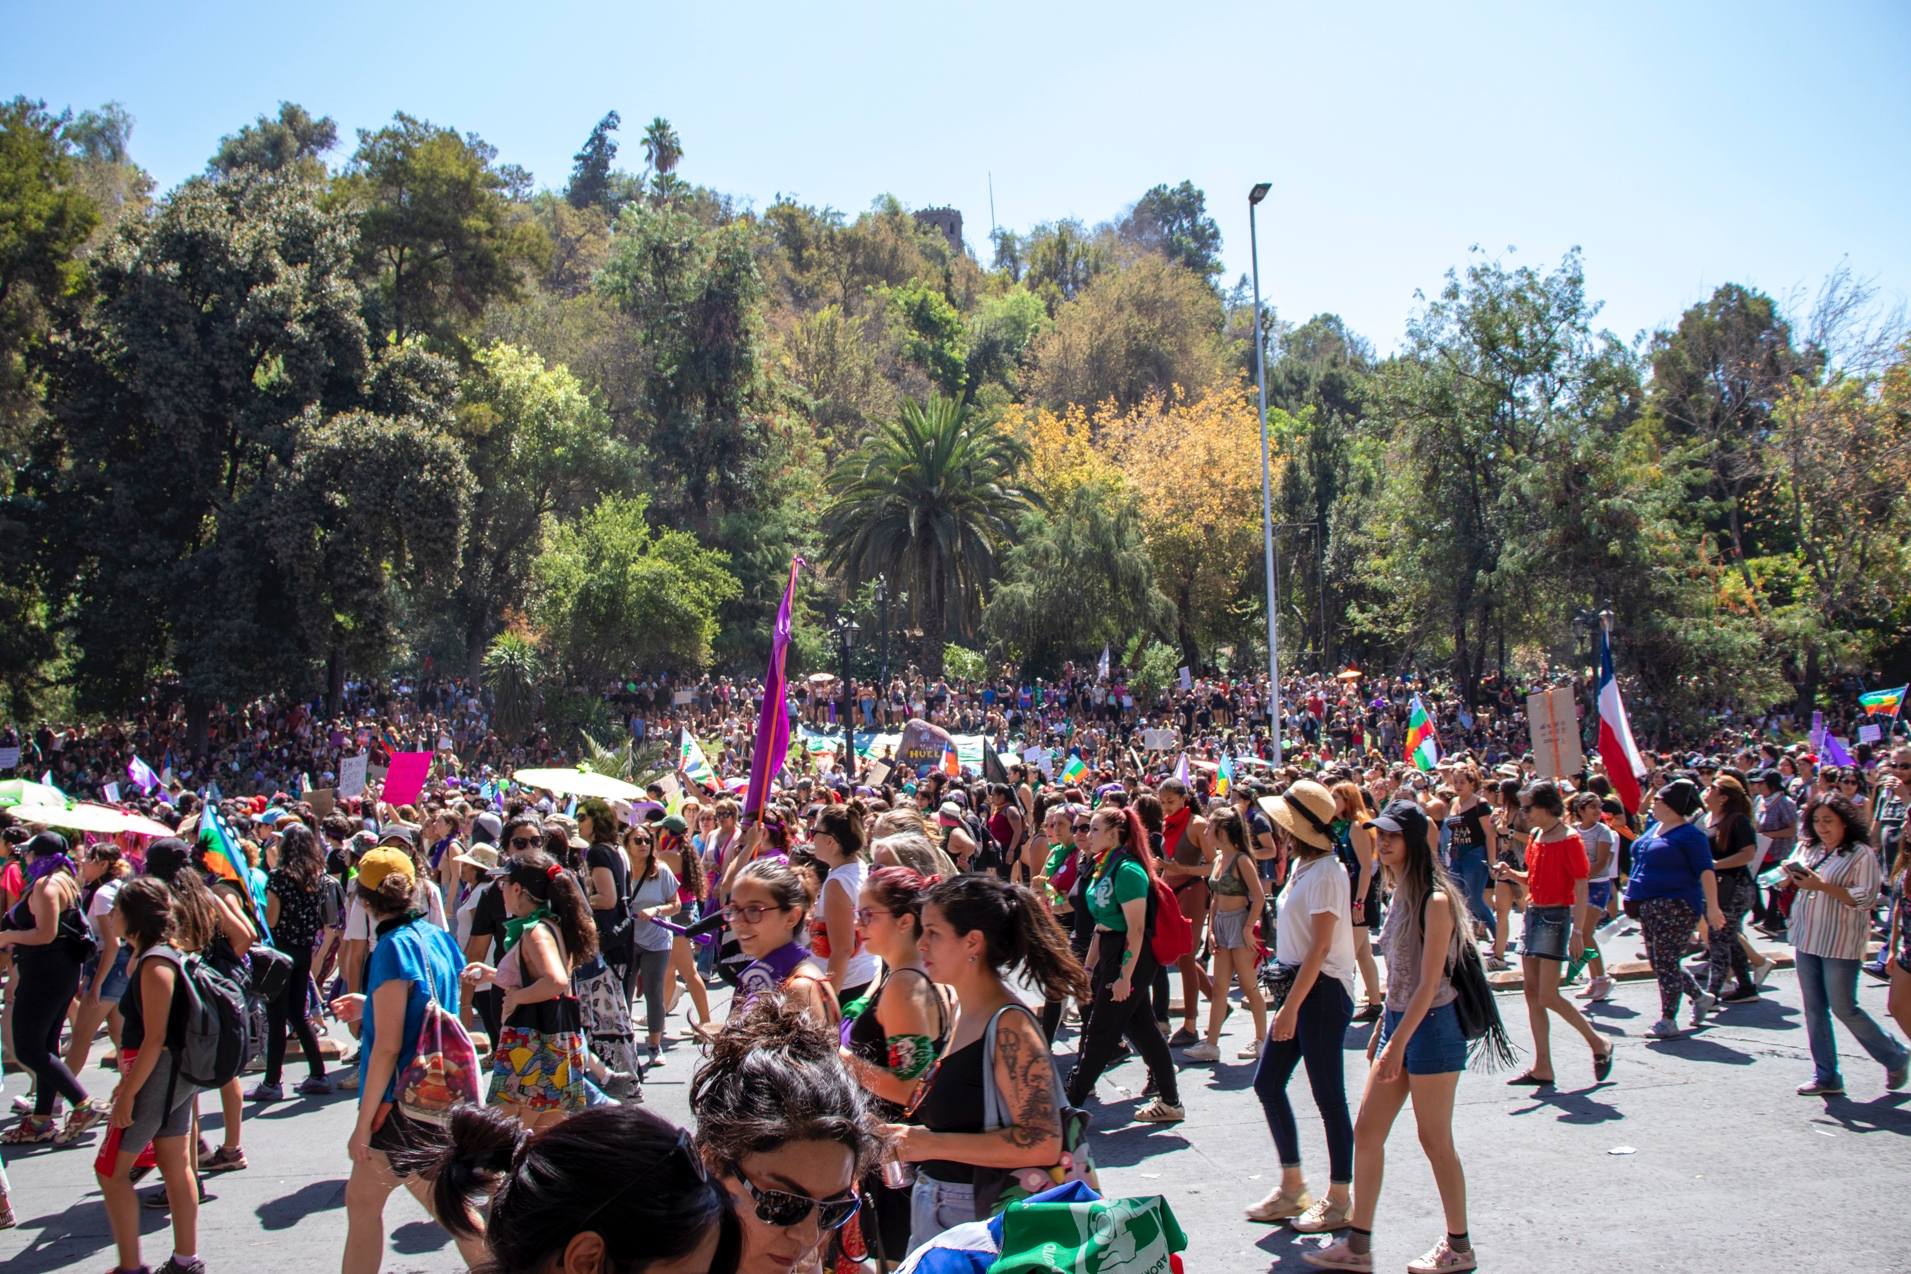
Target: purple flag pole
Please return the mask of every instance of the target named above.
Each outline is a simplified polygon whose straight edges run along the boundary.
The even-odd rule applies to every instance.
[[[805,561],[799,557],[793,559],[789,579],[773,631],[772,648],[765,678],[764,693],[743,810],[745,818],[757,815],[767,802],[772,781],[784,764],[790,740],[785,671],[785,658],[791,637],[794,591],[799,571]]]

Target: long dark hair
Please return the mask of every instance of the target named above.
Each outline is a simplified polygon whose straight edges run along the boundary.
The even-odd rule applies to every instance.
[[[1821,844],[1813,820],[1816,811],[1822,807],[1829,808],[1843,823],[1845,830],[1844,840],[1835,852],[1843,853],[1857,846],[1868,846],[1870,841],[1870,822],[1853,801],[1835,789],[1812,799],[1801,814],[1801,838],[1805,844],[1817,846]]]
[[[845,804],[826,806],[817,814],[817,831],[835,838],[847,862],[867,858],[867,841],[865,833],[867,806],[860,798],[854,798]]]
[[[122,924],[136,952],[142,953],[169,940],[173,936],[174,926],[173,896],[168,886],[157,877],[146,876],[135,878],[124,883],[115,897],[114,905],[120,911]]]
[[[324,871],[324,856],[319,850],[316,835],[303,822],[289,821],[282,834],[279,850],[279,867],[303,890],[309,893],[318,888]]]
[[[935,906],[959,936],[979,930],[985,935],[985,960],[998,972],[1024,969],[1034,978],[1050,1002],[1072,995],[1081,1001],[1090,995],[1087,975],[1069,945],[1067,937],[1048,910],[1025,885],[1005,883],[992,874],[965,874],[935,885],[924,898],[924,906]]]
[[[193,849],[184,839],[173,837],[156,840],[147,850],[147,873],[168,885],[173,901],[172,944],[184,952],[199,952],[208,948],[220,931],[220,908],[218,902],[192,863]]]
[[[796,1141],[832,1141],[852,1151],[856,1180],[873,1165],[883,1142],[864,1091],[841,1064],[838,1034],[812,1021],[804,1006],[777,992],[754,994],[713,1039],[709,1057],[694,1074],[689,1097],[697,1128],[696,1141],[708,1162],[721,1171],[733,1170],[745,1158]]]
[[[1446,894],[1452,916],[1456,941],[1470,941],[1471,915],[1462,891],[1441,863],[1425,836],[1402,836],[1405,843],[1405,862],[1402,871],[1387,868],[1388,885],[1394,890],[1394,900],[1388,905],[1406,907],[1405,914],[1412,917],[1417,931],[1424,935],[1423,907],[1434,891]]]
[[[550,906],[564,941],[566,953],[575,965],[591,961],[598,949],[598,937],[592,913],[575,875],[546,853],[534,850],[511,859],[503,878],[523,888],[537,901]]]
[[[449,1144],[426,1175],[433,1180],[434,1211],[446,1229],[462,1239],[483,1234],[492,1259],[477,1268],[485,1274],[529,1274],[553,1268],[574,1236],[595,1232],[604,1242],[603,1270],[637,1270],[694,1253],[714,1226],[721,1234],[709,1274],[733,1274],[741,1252],[741,1230],[728,1190],[708,1175],[689,1134],[639,1106],[615,1104],[591,1108],[535,1135],[495,1108],[461,1105],[452,1112]],[[490,1194],[489,1221],[482,1221],[473,1208]]]

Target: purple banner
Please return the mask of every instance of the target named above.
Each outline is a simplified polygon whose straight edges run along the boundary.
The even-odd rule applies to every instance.
[[[788,584],[776,619],[748,785],[743,810],[745,817],[756,815],[766,804],[772,782],[786,760],[790,737],[785,670],[785,659],[791,636],[794,592],[799,570],[805,563],[800,557],[793,559]]]

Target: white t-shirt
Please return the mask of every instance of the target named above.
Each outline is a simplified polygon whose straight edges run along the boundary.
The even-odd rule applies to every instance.
[[[113,907],[118,893],[124,884],[124,879],[108,879],[101,884],[87,910],[86,920],[95,938],[103,943],[106,936],[105,922]]]
[[[343,941],[359,940],[367,942],[368,950],[376,945],[376,924],[358,898],[353,896],[344,926]],[[448,929],[442,894],[436,882],[422,877],[414,890],[414,904],[424,911],[429,922],[439,927]]]
[[[1616,833],[1604,823],[1596,823],[1592,828],[1578,829],[1582,840],[1589,865],[1596,864],[1602,847],[1608,852],[1607,864],[1602,868],[1596,868],[1590,878],[1593,882],[1616,879],[1618,867],[1618,842]]]
[[[1354,998],[1356,965],[1348,876],[1331,852],[1292,869],[1287,883],[1278,897],[1276,956],[1281,963],[1297,967],[1303,964],[1314,943],[1314,924],[1331,922],[1335,932],[1319,976],[1339,978],[1351,1002]]]
[[[851,912],[859,906],[860,891],[868,872],[868,865],[859,858],[830,870],[823,887],[823,899],[827,899],[832,889],[846,891]],[[876,956],[865,950],[852,954],[846,966],[842,984],[844,989],[859,987],[874,980],[881,966]],[[852,947],[856,940],[853,927],[847,935],[839,935],[833,931],[828,934],[832,951],[839,949],[839,943]],[[823,911],[824,903],[819,901],[819,914]]]

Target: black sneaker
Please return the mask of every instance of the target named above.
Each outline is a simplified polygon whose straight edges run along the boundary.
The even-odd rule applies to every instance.
[[[1755,985],[1743,984],[1719,997],[1719,1002],[1723,1004],[1734,1004],[1756,1002],[1762,999]]]
[[[1889,982],[1890,976],[1885,960],[1881,957],[1875,960],[1860,965],[1864,972],[1883,982]]]
[[[1173,1033],[1168,1042],[1171,1048],[1185,1048],[1190,1047],[1199,1042],[1200,1037],[1193,1031],[1183,1027]]]

